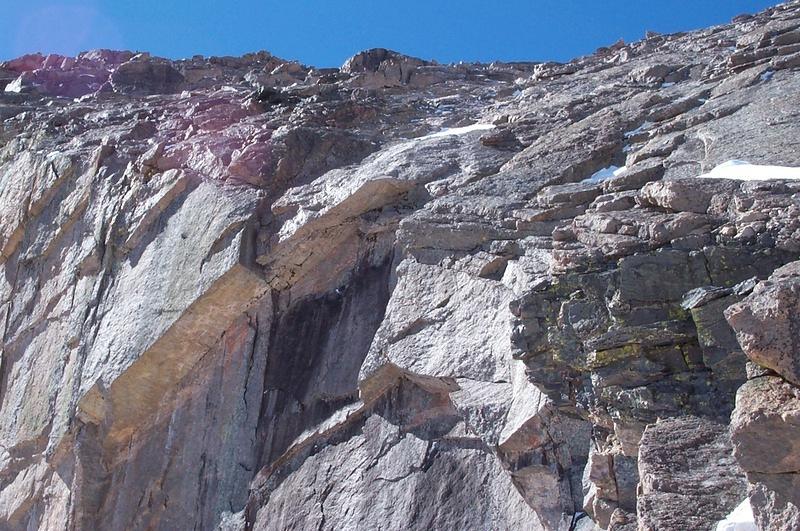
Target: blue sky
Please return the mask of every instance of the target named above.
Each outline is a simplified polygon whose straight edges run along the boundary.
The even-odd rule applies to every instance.
[[[78,51],[95,48],[132,49],[174,58],[195,55],[240,55],[248,51],[267,50],[279,56],[318,66],[337,66],[354,53],[371,47],[385,47],[439,62],[506,60],[567,60],[623,38],[627,41],[639,40],[646,30],[677,32],[730,21],[733,16],[775,5],[775,1],[741,0],[340,0],[108,0],[0,0],[0,60],[35,51],[75,55]]]

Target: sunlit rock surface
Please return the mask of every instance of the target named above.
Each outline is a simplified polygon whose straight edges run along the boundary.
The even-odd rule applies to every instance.
[[[381,49],[362,51],[339,69],[318,69],[260,53],[175,61],[129,52],[95,50],[72,57],[28,55],[0,65],[0,530],[487,529],[711,529],[748,497],[760,529],[791,529],[800,525],[798,420],[800,373],[797,331],[800,242],[800,182],[794,177],[800,162],[800,3],[791,2],[719,27],[610,46],[571,62],[443,65]]]

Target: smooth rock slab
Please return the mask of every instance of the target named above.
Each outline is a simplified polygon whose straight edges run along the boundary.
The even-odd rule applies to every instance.
[[[386,312],[387,317],[377,333],[361,371],[359,386],[364,400],[377,395],[382,388],[393,385],[394,380],[402,373],[441,390],[456,390],[455,378],[464,378],[486,382],[509,381],[510,375],[512,316],[508,308],[512,293],[499,282],[474,277],[458,272],[407,260],[398,267],[398,282]],[[419,352],[426,352],[424,357],[419,357]]]

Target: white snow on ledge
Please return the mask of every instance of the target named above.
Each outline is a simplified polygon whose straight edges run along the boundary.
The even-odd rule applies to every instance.
[[[606,168],[601,169],[582,181],[584,183],[599,183],[606,180],[618,175],[622,173],[627,170],[627,166],[619,167],[613,165]]]
[[[496,126],[492,124],[482,124],[479,123],[468,126],[455,128],[449,128],[414,139],[417,140],[424,140],[434,138],[439,138],[448,136],[468,134],[475,131],[490,130],[495,128]]]
[[[625,138],[630,138],[644,132],[649,129],[655,124],[651,123],[653,122],[645,121],[642,125],[635,129],[624,133]]]
[[[731,160],[717,166],[709,172],[698,176],[705,178],[719,178],[740,180],[745,181],[766,180],[781,179],[800,180],[800,168],[794,167],[775,166],[765,165],[756,165],[740,160]]]
[[[716,531],[758,531],[754,521],[754,517],[750,503],[749,498],[747,498],[738,506],[723,520],[717,523]]]

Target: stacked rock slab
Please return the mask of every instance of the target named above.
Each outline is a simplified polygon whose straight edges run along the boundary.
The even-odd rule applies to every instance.
[[[798,528],[796,416],[800,378],[796,341],[800,240],[800,180],[716,179],[706,173],[732,158],[765,165],[800,167],[796,94],[800,93],[800,3],[794,1],[713,28],[606,47],[568,63],[439,64],[380,49],[361,52],[339,69],[318,69],[262,53],[172,61],[143,54],[98,50],[72,57],[27,55],[0,66],[0,530],[257,529],[710,529],[748,495],[761,529]]]
[[[797,327],[793,317],[800,308],[800,262],[794,262],[775,271],[768,280],[761,282],[747,298],[727,310],[726,315],[748,357],[754,362],[749,374],[751,378],[738,390],[731,425],[736,457],[751,483],[750,501],[759,526],[766,529],[791,529],[800,525],[800,425],[797,415],[800,410],[800,380],[798,370],[798,342]]]

